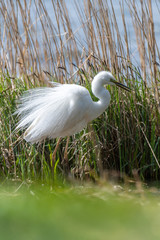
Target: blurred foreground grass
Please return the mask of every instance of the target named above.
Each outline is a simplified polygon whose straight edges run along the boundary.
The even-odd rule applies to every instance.
[[[51,188],[45,185],[41,185],[33,187],[23,183],[18,186],[1,188],[0,191],[0,227],[1,239],[28,239],[54,239],[58,240],[69,239],[84,239],[88,240],[114,239],[160,239],[160,230],[159,226],[160,218],[160,195],[158,189],[140,190],[131,190],[129,187],[125,188],[118,186],[97,186],[55,187]]]

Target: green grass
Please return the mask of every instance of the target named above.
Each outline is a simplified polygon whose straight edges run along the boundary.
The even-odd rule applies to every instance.
[[[100,0],[95,4],[89,0],[84,5],[84,10],[80,4],[75,6],[79,21],[79,26],[77,30],[73,29],[73,23],[64,1],[63,4],[52,1],[51,5],[53,17],[49,16],[43,0],[31,4],[27,1],[23,4],[18,0],[7,6],[5,2],[0,2],[1,21],[3,25],[0,44],[3,51],[0,71],[0,177],[25,180],[37,180],[47,181],[51,179],[63,178],[67,175],[73,179],[91,179],[96,182],[98,178],[110,175],[114,173],[122,179],[127,176],[134,177],[135,169],[141,180],[160,180],[160,93],[159,89],[160,83],[159,60],[155,32],[155,23],[153,18],[151,1],[141,1],[141,8],[129,0],[119,2],[119,11],[122,18],[122,23],[124,34],[120,34],[117,23],[113,1],[109,1],[113,7],[109,7],[107,1]],[[64,155],[66,143],[66,137],[61,143],[57,152],[54,170],[52,164],[52,155],[58,140],[47,140],[40,145],[31,145],[22,140],[23,132],[14,132],[18,119],[13,113],[16,109],[19,96],[27,89],[42,86],[50,85],[48,81],[53,80],[63,83],[75,83],[85,86],[91,92],[91,81],[97,72],[107,70],[111,71],[117,80],[129,86],[133,91],[129,93],[112,87],[108,87],[111,94],[111,103],[107,110],[97,119],[88,125],[82,132],[71,137],[68,148],[68,167],[64,160]],[[139,66],[134,66],[132,57],[133,53],[130,47],[132,43],[126,19],[125,7],[129,7],[130,11],[129,16],[132,21],[132,35],[137,41],[137,46],[135,41],[135,49]],[[91,94],[93,101],[97,99]],[[32,9],[36,9],[33,16]],[[23,20],[20,24],[19,17]]]
[[[113,87],[109,89],[111,93],[111,103],[105,113],[88,125],[88,128],[83,130],[82,132],[71,137],[68,148],[69,172],[73,178],[87,179],[89,178],[96,180],[98,176],[103,176],[106,171],[115,171],[122,176],[125,174],[133,178],[133,170],[137,169],[142,180],[159,180],[159,169],[158,162],[160,158],[160,150],[159,121],[158,123],[159,115],[157,112],[157,106],[149,88],[144,89],[143,80],[139,78],[134,84],[134,88],[131,86],[133,90],[131,93],[126,92]],[[23,132],[15,132],[16,124],[18,120],[17,116],[13,114],[16,109],[19,96],[28,88],[23,79],[16,78],[13,80],[7,75],[1,75],[0,82],[0,86],[1,92],[0,96],[1,110],[0,135],[0,159],[1,177],[15,178],[36,180],[37,179],[45,180],[59,177],[63,177],[67,174],[64,159],[64,151],[66,143],[65,137],[61,143],[57,152],[55,165],[53,171],[52,162],[52,155],[56,144],[56,140],[47,140],[43,143],[39,145],[33,145],[26,143],[23,139]],[[80,75],[84,80],[83,85],[90,89],[91,82],[89,76]]]
[[[44,185],[34,186],[20,183],[19,186],[1,188],[0,193],[0,226],[1,238],[6,240],[13,239],[54,239],[58,240],[69,239],[69,240],[76,239],[96,240],[107,239],[124,239],[122,240],[133,239],[148,240],[153,239],[155,240],[160,238],[160,233],[159,226],[160,216],[159,191],[154,189],[137,191],[130,188],[124,188],[116,187],[112,185],[90,186],[60,187],[60,186],[50,188]]]
[[[8,6],[1,0],[0,6],[2,33],[0,37],[0,46],[3,51],[0,68],[0,194],[0,233],[1,239],[33,239],[38,240],[45,239],[68,240],[77,239],[141,240],[160,239],[160,232],[159,228],[160,214],[159,190],[146,185],[142,187],[141,180],[149,180],[156,181],[160,179],[160,170],[159,166],[160,154],[160,97],[159,88],[160,84],[159,59],[155,34],[151,1],[141,1],[141,11],[138,5],[132,4],[130,0],[120,2],[119,7],[125,34],[120,34],[117,24],[113,1],[111,1],[112,8],[110,9],[107,1],[99,0],[95,6],[94,1],[87,0],[83,10],[80,5],[76,5],[76,11],[80,22],[77,30],[73,29],[72,22],[64,1],[53,1],[51,6],[53,14],[51,19],[43,1],[33,1],[32,6],[25,0],[23,5],[18,0]],[[30,88],[47,85],[51,73],[54,80],[63,83],[77,83],[83,85],[91,92],[91,81],[97,72],[103,70],[110,70],[118,80],[134,90],[130,93],[112,87],[108,87],[111,94],[111,103],[107,110],[97,119],[88,125],[87,129],[71,137],[68,148],[68,167],[64,161],[64,152],[66,144],[66,137],[62,140],[56,155],[54,170],[52,164],[52,155],[58,140],[47,140],[39,145],[30,145],[23,140],[23,132],[16,132],[15,129],[18,119],[14,113],[17,107],[17,101],[24,91]],[[127,5],[130,9],[130,13],[135,31],[134,37],[137,41],[135,48],[139,54],[140,64],[137,69],[133,64],[131,57],[133,53],[129,47],[131,43],[124,10]],[[124,184],[120,186],[108,183],[108,178]],[[65,183],[72,182],[68,186],[56,183],[59,179]],[[36,11],[32,20],[32,8]],[[76,184],[77,180],[85,185]],[[97,99],[91,94],[93,101]],[[131,180],[135,179],[135,186]],[[43,70],[49,73],[45,75]],[[23,21],[19,22],[20,17]]]

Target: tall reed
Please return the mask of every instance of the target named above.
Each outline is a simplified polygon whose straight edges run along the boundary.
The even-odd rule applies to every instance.
[[[49,15],[44,0],[32,1],[0,1],[1,24],[0,37],[1,58],[0,63],[1,78],[0,83],[1,111],[0,130],[1,148],[0,159],[1,175],[33,179],[38,178],[46,179],[52,175],[52,161],[51,157],[57,140],[50,141],[46,140],[42,145],[32,146],[21,140],[21,133],[15,133],[14,129],[17,119],[12,114],[16,108],[16,101],[26,88],[48,85],[50,80],[54,80],[64,83],[76,83],[84,85],[90,90],[91,80],[99,70],[110,70],[120,82],[124,82],[134,90],[129,94],[113,88],[111,89],[112,101],[107,111],[80,133],[70,137],[68,152],[69,168],[72,176],[80,178],[94,178],[106,175],[112,170],[119,172],[122,177],[123,173],[133,177],[133,169],[137,170],[142,179],[159,179],[160,141],[160,95],[159,68],[160,56],[155,34],[151,0],[146,1],[140,0],[141,10],[135,0],[120,1],[119,10],[121,15],[124,35],[121,34],[114,9],[114,1],[96,0],[97,1],[85,0],[80,5],[78,1],[74,2],[79,21],[79,27],[74,31],[67,5],[67,1],[52,1],[50,5],[53,12],[52,20]],[[139,59],[139,66],[135,66],[130,47],[130,38],[127,26],[125,10],[128,6],[133,25]],[[58,151],[54,168],[54,176],[65,173],[64,151],[67,139],[63,139]],[[33,20],[33,8],[35,12]]]

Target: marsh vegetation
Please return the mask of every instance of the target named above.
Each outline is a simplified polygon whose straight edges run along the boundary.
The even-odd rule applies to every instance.
[[[1,53],[0,66],[0,107],[1,111],[0,128],[0,176],[18,179],[34,179],[48,180],[54,174],[54,178],[63,177],[68,171],[72,179],[91,179],[95,181],[100,177],[108,177],[112,175],[123,178],[136,176],[143,180],[158,180],[160,171],[160,82],[159,70],[160,56],[155,34],[151,0],[139,2],[138,8],[136,1],[120,1],[119,7],[124,35],[119,30],[114,8],[114,0],[109,2],[104,0],[92,1],[88,0],[84,1],[83,8],[75,0],[75,6],[79,21],[79,28],[73,31],[66,1],[52,1],[51,5],[53,13],[53,20],[49,15],[45,6],[45,1],[21,1],[0,1],[0,8],[1,21],[0,42]],[[47,140],[39,145],[31,145],[22,140],[23,133],[14,131],[18,119],[13,114],[16,108],[18,98],[26,89],[44,86],[50,86],[50,81],[57,81],[63,83],[72,83],[81,84],[90,90],[92,78],[101,70],[110,70],[119,81],[128,85],[133,91],[129,93],[110,87],[112,98],[109,109],[80,133],[70,137],[67,155],[68,164],[67,169],[64,159],[64,152],[66,144],[66,138],[62,141],[58,149],[54,166],[52,164],[52,155],[58,140]],[[130,48],[130,37],[125,16],[124,5],[129,8],[136,41],[138,61],[139,65],[135,65]],[[33,17],[32,10],[33,6],[36,12]],[[156,6],[159,7],[159,1]]]

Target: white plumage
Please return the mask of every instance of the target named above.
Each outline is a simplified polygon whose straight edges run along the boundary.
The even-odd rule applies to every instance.
[[[96,75],[92,82],[92,90],[94,95],[99,98],[99,102],[94,102],[91,97],[87,89],[81,86],[74,84],[64,84],[54,83],[54,87],[50,87],[38,88],[27,91],[21,98],[19,107],[16,113],[20,116],[20,120],[18,124],[17,129],[26,129],[24,136],[25,140],[32,143],[39,142],[46,138],[52,138],[69,136],[74,134],[80,131],[88,125],[86,124],[99,116],[99,115],[103,113],[108,106],[110,101],[110,95],[108,91],[104,87],[105,84],[115,84],[129,91],[129,88],[117,82],[110,72],[103,71]]]

